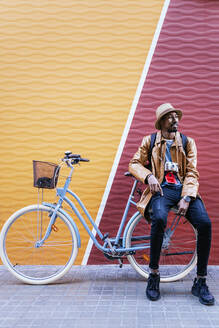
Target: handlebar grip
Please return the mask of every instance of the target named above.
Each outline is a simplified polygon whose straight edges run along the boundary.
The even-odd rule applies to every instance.
[[[80,157],[80,161],[83,162],[89,162],[90,160],[89,159],[81,158]]]

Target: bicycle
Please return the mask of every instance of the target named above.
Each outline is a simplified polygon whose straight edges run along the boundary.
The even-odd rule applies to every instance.
[[[137,186],[139,181],[135,179],[133,183],[117,233],[116,237],[111,238],[108,233],[102,234],[83,203],[77,195],[69,189],[75,165],[89,160],[68,151],[62,160],[62,165],[45,162],[34,161],[34,187],[56,189],[57,203],[42,202],[42,204],[30,205],[15,212],[5,223],[2,229],[0,239],[1,257],[4,264],[13,275],[24,283],[35,284],[46,284],[51,283],[62,277],[73,265],[81,244],[79,230],[74,220],[63,208],[63,203],[68,204],[76,217],[79,219],[95,245],[109,259],[118,260],[121,268],[126,257],[133,268],[147,280],[149,273],[148,269],[150,246],[150,224],[138,211],[127,221],[128,213],[131,205],[136,205],[135,197],[139,190]],[[165,231],[160,260],[160,268],[161,282],[169,282],[184,278],[196,265],[197,258],[196,249],[197,235],[196,231],[190,223],[182,217],[175,214]],[[61,166],[66,164],[71,171],[65,181],[64,187],[60,188],[56,187]],[[96,233],[92,233],[83,217],[80,213],[77,206],[90,222]],[[100,236],[101,243],[96,239],[96,235]],[[68,198],[67,194],[73,198],[74,202]],[[132,176],[129,172],[125,176]]]

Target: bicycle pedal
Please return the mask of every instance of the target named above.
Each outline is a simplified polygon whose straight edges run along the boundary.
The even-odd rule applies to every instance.
[[[147,263],[148,263],[150,259],[148,255],[147,254],[143,254],[142,257]]]
[[[58,230],[59,230],[55,224],[52,225],[52,229],[54,232],[58,232]]]

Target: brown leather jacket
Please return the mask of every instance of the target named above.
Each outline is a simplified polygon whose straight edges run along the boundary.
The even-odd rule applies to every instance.
[[[179,132],[176,132],[175,139],[170,149],[172,161],[178,163],[179,169],[178,177],[183,185],[181,196],[188,196],[196,198],[198,192],[199,182],[198,184],[199,174],[196,167],[197,165],[197,150],[195,142],[191,137],[187,137],[187,155],[185,154],[182,143],[182,139]],[[138,150],[133,157],[129,164],[129,172],[144,184],[148,174],[152,173],[157,179],[160,184],[163,182],[164,176],[164,168],[166,148],[166,141],[162,136],[160,131],[158,131],[155,143],[152,152],[151,160],[152,168],[152,172],[144,166],[147,164],[151,137],[150,135],[144,137]],[[137,203],[137,207],[143,216],[144,215],[145,209],[150,200],[152,195],[148,186],[144,191],[139,202]]]

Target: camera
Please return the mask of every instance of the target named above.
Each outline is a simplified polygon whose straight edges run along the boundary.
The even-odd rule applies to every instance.
[[[169,171],[173,172],[178,173],[178,164],[174,162],[166,162],[165,165],[165,171]]]

